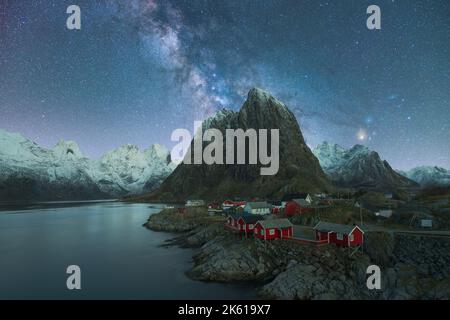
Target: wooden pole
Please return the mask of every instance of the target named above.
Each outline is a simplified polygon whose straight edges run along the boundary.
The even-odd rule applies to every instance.
[[[360,204],[360,215],[361,227],[363,224],[362,211],[362,207]]]

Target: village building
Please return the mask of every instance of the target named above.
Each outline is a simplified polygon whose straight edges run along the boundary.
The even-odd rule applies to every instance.
[[[291,238],[293,235],[293,224],[287,219],[271,219],[267,220],[261,220],[256,223],[254,230],[255,237],[266,240],[280,239],[287,238]]]
[[[239,229],[238,221],[240,217],[241,218],[242,215],[238,214],[234,213],[236,214],[232,214],[228,215],[228,217],[226,223],[226,227],[237,230]]]
[[[282,206],[284,207],[286,206],[288,202],[292,201],[294,199],[301,199],[305,200],[309,203],[312,204],[314,200],[310,193],[291,193],[290,194],[286,194],[281,198]]]
[[[271,201],[270,203],[272,206],[272,214],[277,215],[278,215],[285,211],[284,210],[286,205],[286,202],[278,201]]]
[[[198,207],[205,206],[205,201],[203,200],[187,200],[186,205],[184,206],[189,207]]]
[[[295,199],[291,201],[289,201],[286,205],[285,212],[287,216],[291,216],[305,214],[303,213],[311,212],[314,210],[310,203],[307,200],[303,199]]]
[[[321,206],[322,207],[326,206],[329,207],[333,206],[333,201],[330,199],[321,199],[318,201],[316,201],[317,206]]]
[[[254,229],[257,222],[264,219],[264,217],[260,215],[243,215],[238,218],[237,223],[239,231],[246,234],[252,234],[254,233]]]
[[[424,228],[432,228],[433,226],[433,220],[431,219],[421,219],[420,224],[421,227]]]
[[[223,213],[223,211],[220,204],[215,202],[211,203],[210,202],[207,206],[208,214],[211,216],[219,215]]]
[[[299,199],[307,201],[310,205],[312,205],[314,200],[312,196],[308,193],[302,193],[295,199]]]
[[[244,213],[249,214],[262,215],[266,215],[271,214],[272,210],[272,206],[266,202],[248,202],[244,207]]]
[[[226,200],[222,203],[222,207],[224,210],[230,208],[234,208],[241,207],[243,208],[246,204],[246,202],[244,201],[238,201]]]
[[[211,203],[208,204],[208,209],[212,209],[216,210],[221,209],[220,206],[220,204],[215,202]]]
[[[375,211],[375,216],[379,217],[380,218],[385,218],[387,219],[391,217],[393,213],[393,210],[389,210],[391,209],[387,210],[380,210],[376,212]]]
[[[364,231],[357,226],[353,226],[337,224],[325,222],[320,221],[314,228],[316,236],[316,241],[326,240],[330,243],[333,243],[339,246],[349,247],[353,247],[362,246],[364,239]]]

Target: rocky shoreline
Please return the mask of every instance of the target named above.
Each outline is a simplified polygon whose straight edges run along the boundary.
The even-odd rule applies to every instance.
[[[145,226],[156,231],[177,232],[181,234],[165,244],[197,248],[192,269],[186,274],[193,279],[201,281],[228,282],[252,282],[261,284],[257,292],[261,298],[274,299],[450,299],[450,240],[446,238],[421,237],[406,235],[392,235],[384,233],[371,233],[366,235],[366,243],[364,253],[351,254],[351,250],[330,245],[320,247],[283,240],[263,241],[238,235],[224,229],[223,217],[209,217],[205,214],[191,213],[180,215],[174,210],[165,210],[151,216]],[[381,267],[382,274],[381,278],[382,286],[381,290],[369,290],[366,285],[367,276],[366,271],[368,266],[375,264]]]

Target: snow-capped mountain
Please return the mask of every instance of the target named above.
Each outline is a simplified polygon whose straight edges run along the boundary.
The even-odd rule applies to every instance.
[[[170,160],[170,155],[168,151],[165,147],[156,144],[147,149],[142,153],[137,146],[131,145],[125,145],[104,155],[100,160],[94,163],[93,175],[99,186],[102,191],[112,195],[137,194],[153,190],[156,187],[174,170],[175,166]]]
[[[356,145],[350,149],[346,149],[338,145],[325,142],[317,147],[312,151],[318,159],[323,169],[331,180],[337,185],[347,187],[354,187],[371,188],[387,190],[394,190],[398,188],[411,187],[417,186],[414,182],[394,171],[387,161],[383,161],[377,152],[373,151],[362,145]]]
[[[412,169],[408,171],[397,171],[401,174],[425,187],[434,186],[450,186],[450,170],[441,167],[433,166],[421,166]]]
[[[325,169],[329,169],[335,167],[340,166],[343,161],[344,161],[347,150],[340,146],[336,144],[329,144],[328,142],[324,142],[324,143],[316,147],[313,151],[314,154],[318,159],[322,168]]]
[[[153,145],[142,153],[137,147],[129,145],[121,147],[108,153],[98,160],[92,160],[84,156],[75,142],[62,140],[52,149],[43,148],[19,134],[13,133],[0,129],[0,200],[41,200],[72,199],[93,199],[117,197],[129,194],[136,194],[151,190],[159,185],[173,170],[175,166],[170,160],[169,152],[163,147],[159,145]]]

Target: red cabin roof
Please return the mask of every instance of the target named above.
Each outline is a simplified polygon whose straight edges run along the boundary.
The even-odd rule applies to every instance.
[[[357,226],[353,226],[338,224],[330,223],[321,221],[313,228],[316,230],[324,232],[337,232],[350,235],[351,234],[357,229],[364,234],[364,232],[361,228]]]

